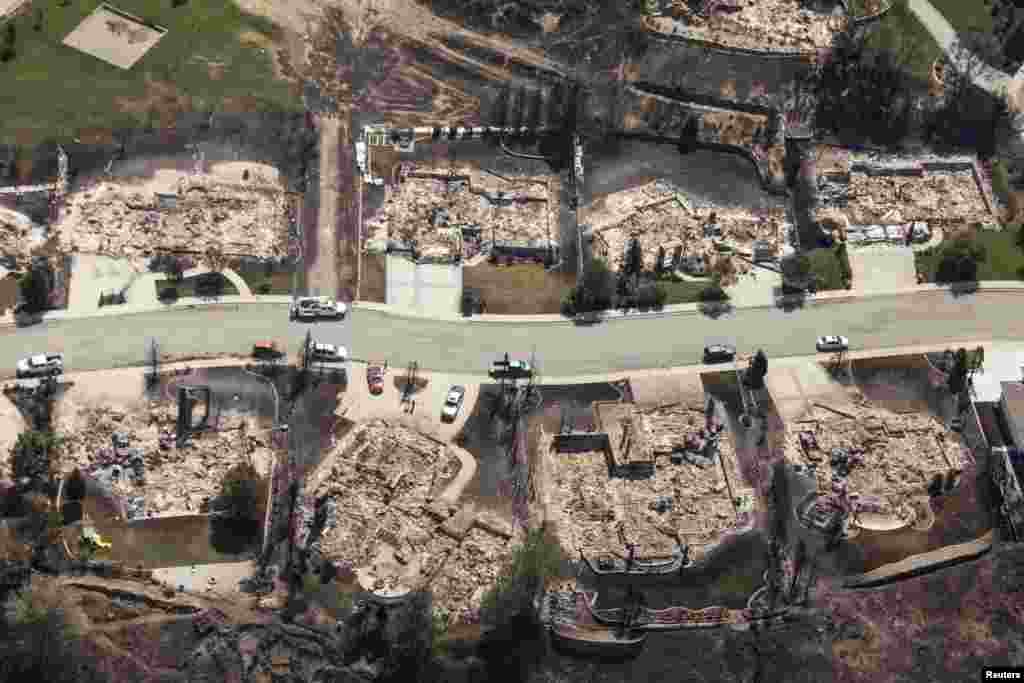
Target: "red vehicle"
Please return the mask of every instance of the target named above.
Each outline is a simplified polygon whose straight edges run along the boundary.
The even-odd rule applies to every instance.
[[[379,395],[383,392],[384,378],[383,368],[379,365],[369,365],[367,369],[367,382],[369,390],[372,395]]]

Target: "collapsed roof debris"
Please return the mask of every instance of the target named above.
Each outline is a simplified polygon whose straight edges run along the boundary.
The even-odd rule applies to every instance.
[[[626,550],[621,539],[637,544],[637,557],[670,556],[677,547],[677,539],[690,547],[690,558],[697,561],[719,541],[723,533],[738,524],[737,507],[744,511],[753,501],[741,478],[733,444],[722,423],[715,418],[708,422],[702,406],[673,405],[635,411],[641,433],[635,436],[639,451],[654,459],[653,475],[646,479],[610,478],[607,456],[605,452],[559,453],[551,449],[546,463],[557,532],[566,550],[574,554],[579,549],[588,557],[610,556],[625,557]],[[614,451],[621,437],[610,434]],[[615,460],[624,460],[624,453],[616,453]]]
[[[444,529],[457,508],[433,499],[458,472],[460,460],[440,443],[413,430],[380,419],[357,426],[327,457],[319,472],[314,475],[314,498],[332,498],[338,511],[324,528],[318,547],[324,559],[355,570],[369,581],[371,590],[398,592],[431,585],[436,607],[461,616],[477,608],[481,596],[475,587],[490,585],[508,551],[510,532],[495,533],[487,529],[502,529],[502,522],[484,519],[474,509],[464,507],[470,529],[459,538]]]
[[[168,403],[152,403],[136,410],[77,404],[65,396],[59,406],[55,430],[66,438],[61,463],[61,469],[68,473],[76,467],[100,481],[125,500],[129,518],[174,513],[199,512],[204,503],[218,496],[224,475],[230,467],[251,456],[259,472],[267,472],[271,461],[270,435],[255,428],[250,418],[244,416],[220,419],[217,432],[197,433],[181,450],[174,447],[177,407]]]
[[[766,2],[744,2],[716,0],[706,0],[695,8],[690,0],[673,0],[669,7],[668,16],[648,18],[647,25],[659,32],[671,34],[684,29],[692,36],[736,47],[757,48],[773,47],[822,48],[830,46],[834,33],[843,27],[843,18],[824,13],[807,10],[799,0],[770,0]]]
[[[860,511],[899,516],[906,511],[905,503],[915,496],[924,496],[935,475],[963,469],[968,461],[962,454],[962,446],[953,434],[935,419],[926,415],[897,413],[864,405],[844,405],[841,409],[817,404],[808,416],[787,427],[786,456],[790,462],[810,469],[817,480],[819,493],[825,496],[838,495],[845,491]]]
[[[115,257],[140,258],[159,250],[178,250],[205,253],[211,249],[226,254],[242,254],[265,258],[280,258],[288,254],[288,198],[280,182],[260,181],[259,176],[241,183],[231,182],[219,175],[200,175],[160,170],[155,181],[142,186],[108,180],[69,196],[60,220],[51,228],[62,250],[104,254]]]
[[[845,212],[853,224],[892,224],[914,221],[925,221],[938,224],[991,221],[992,217],[970,171],[957,172],[927,173],[920,177],[896,176],[874,176],[861,173],[850,174],[849,199]]]
[[[609,264],[615,270],[622,267],[626,247],[632,237],[638,238],[642,248],[645,269],[653,269],[660,246],[665,248],[667,258],[672,256],[675,249],[681,247],[683,256],[706,256],[710,259],[720,253],[713,245],[717,242],[749,255],[755,242],[764,242],[776,254],[785,240],[785,208],[773,208],[756,211],[745,209],[696,206],[669,183],[655,181],[638,187],[609,195],[582,211],[581,221],[591,226],[607,243]],[[751,267],[747,260],[733,258],[738,273],[747,273]]]
[[[507,176],[507,180],[468,166],[450,170],[404,164],[399,185],[388,186],[386,199],[379,213],[366,221],[370,243],[383,244],[390,240],[405,243],[415,242],[423,255],[448,255],[457,247],[460,234],[474,233],[484,241],[543,244],[556,240],[559,188],[557,179],[541,176],[533,177]]]

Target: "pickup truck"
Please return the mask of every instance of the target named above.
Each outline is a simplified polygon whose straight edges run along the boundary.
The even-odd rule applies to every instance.
[[[63,353],[47,353],[45,354],[37,354],[21,360],[16,364],[16,378],[22,378],[41,377],[62,374],[64,368],[63,357]]]
[[[532,368],[528,362],[520,360],[514,360],[506,363],[503,359],[493,363],[489,372],[489,376],[493,379],[524,379],[532,376]]]
[[[327,297],[322,296],[318,297],[303,297],[298,299],[291,305],[290,314],[293,319],[306,320],[312,320],[320,318],[326,318],[343,319],[347,313],[347,305]]]

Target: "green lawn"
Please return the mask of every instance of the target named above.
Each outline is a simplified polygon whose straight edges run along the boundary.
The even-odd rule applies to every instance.
[[[923,82],[928,81],[932,63],[942,55],[941,49],[928,32],[906,5],[906,0],[893,0],[893,7],[884,17],[876,28],[872,29],[866,44],[867,48],[895,53],[901,61],[905,61],[914,77]],[[969,3],[981,0],[961,0]],[[960,0],[950,0],[954,3]]]
[[[1024,252],[1016,244],[1016,234],[1014,230],[995,231],[977,230],[972,237],[986,248],[986,259],[978,265],[978,280],[1013,280],[1024,279]],[[919,252],[916,256],[917,269],[924,274],[927,281],[933,282],[937,267],[942,257],[942,244],[925,252]]]
[[[817,281],[818,289],[823,291],[845,289],[847,282],[842,261],[843,257],[838,247],[813,249],[807,252],[811,265],[811,270]],[[850,273],[849,259],[847,254],[846,258],[845,272]]]
[[[0,143],[29,145],[53,138],[64,140],[95,130],[172,122],[176,113],[183,111],[298,109],[302,103],[288,84],[274,79],[270,53],[260,53],[261,46],[268,46],[276,31],[266,19],[243,14],[231,0],[190,0],[181,8],[172,8],[170,0],[117,0],[115,7],[169,30],[131,70],[123,70],[62,44],[63,40],[102,0],[70,0],[66,8],[52,1],[32,3],[43,11],[42,30],[34,31],[35,10],[24,11],[12,20],[16,33],[14,60],[0,64]],[[210,62],[222,63],[224,68],[213,71]]]
[[[700,302],[700,294],[706,287],[710,285],[710,280],[703,282],[698,282],[686,280],[675,282],[668,279],[663,279],[658,281],[658,285],[665,289],[667,295],[665,305],[689,303],[696,303]]]
[[[986,7],[984,0],[930,0],[931,4],[942,14],[955,30],[960,31],[974,30],[987,33],[992,31],[993,25],[990,9]]]
[[[188,277],[177,283],[173,283],[167,280],[155,281],[155,285],[157,292],[158,299],[163,300],[165,297],[163,293],[165,290],[176,289],[178,298],[197,296],[196,289],[197,282],[202,278],[211,276],[207,273],[205,274]],[[239,293],[234,284],[220,273],[215,273],[220,282],[220,291],[219,296],[223,296],[238,295]]]
[[[293,268],[285,268],[274,265],[268,270],[266,265],[247,260],[244,261],[236,261],[229,263],[229,268],[238,273],[250,288],[254,294],[283,295],[291,295],[293,290]]]

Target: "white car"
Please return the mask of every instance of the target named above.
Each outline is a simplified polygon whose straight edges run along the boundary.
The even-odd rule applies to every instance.
[[[346,348],[342,346],[337,346],[333,344],[318,342],[313,342],[311,350],[311,355],[314,360],[328,362],[346,362],[348,357]]]
[[[451,387],[448,393],[441,412],[442,421],[447,422],[453,422],[456,418],[460,410],[465,394],[465,387],[456,385]]]
[[[826,335],[818,338],[816,344],[818,352],[841,351],[849,350],[849,342],[847,338],[839,335]]]
[[[20,378],[27,377],[38,377],[56,375],[63,373],[63,354],[59,353],[48,353],[44,354],[37,354],[21,360],[16,363],[16,377]]]
[[[317,297],[303,297],[296,300],[292,303],[290,310],[291,317],[301,320],[311,320],[319,318],[328,318],[343,319],[347,313],[347,307],[345,303],[336,301],[328,297],[321,296]]]

